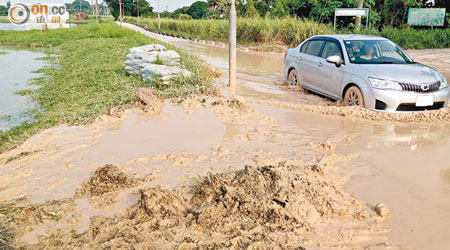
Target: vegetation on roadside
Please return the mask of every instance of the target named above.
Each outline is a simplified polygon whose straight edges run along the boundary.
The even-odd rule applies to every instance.
[[[265,44],[283,44],[292,47],[296,46],[307,38],[314,35],[327,34],[333,33],[333,29],[330,25],[320,24],[311,21],[289,17],[279,19],[275,18],[239,18],[237,24],[237,36],[238,44],[244,45]],[[418,30],[387,27],[379,31],[374,29],[370,30],[362,30],[361,33],[382,36],[392,40],[401,46],[407,49],[446,48],[450,47],[450,29]],[[228,20],[191,20],[161,19],[161,32],[191,37],[199,39],[209,40],[224,41],[228,41]],[[141,18],[126,17],[124,21],[136,24],[151,30],[158,30],[157,19]],[[338,30],[338,33],[353,33],[353,30]]]
[[[243,45],[264,43],[283,43],[289,45],[294,45],[313,35],[328,33],[332,33],[332,29],[326,25],[290,17],[280,19],[264,18],[239,18],[237,24],[237,37],[238,43]],[[223,41],[228,41],[228,20],[189,20],[161,19],[161,32],[183,35],[200,39]],[[158,30],[158,26],[157,19],[152,19],[142,18],[138,19],[133,17],[126,17],[124,21],[140,25],[151,30]]]
[[[124,68],[125,57],[129,48],[152,43],[160,43],[141,34],[127,29],[122,29],[112,21],[100,24],[91,23],[68,29],[59,29],[44,31],[35,30],[25,31],[0,31],[0,45],[13,45],[42,48],[52,48],[57,56],[49,56],[45,58],[56,67],[45,67],[39,71],[44,74],[32,82],[40,87],[32,92],[32,96],[39,104],[39,110],[32,111],[36,119],[33,123],[25,123],[6,132],[0,132],[0,152],[8,149],[14,146],[42,130],[60,124],[78,125],[92,122],[98,115],[108,113],[113,107],[121,105],[129,105],[135,101],[135,93],[138,88],[146,86],[154,88],[163,97],[175,97],[198,93],[212,93],[216,89],[210,84],[214,73],[209,67],[196,57],[189,54],[185,51],[165,44],[168,48],[177,50],[181,56],[181,67],[188,69],[193,73],[193,77],[168,85],[145,84],[141,77],[128,75]]]

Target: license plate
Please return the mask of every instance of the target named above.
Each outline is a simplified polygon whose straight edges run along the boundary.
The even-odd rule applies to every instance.
[[[417,107],[421,107],[432,106],[434,103],[434,96],[430,95],[425,95],[427,96],[417,96],[416,99],[416,105]]]

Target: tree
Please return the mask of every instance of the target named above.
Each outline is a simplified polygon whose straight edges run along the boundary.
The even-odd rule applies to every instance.
[[[7,16],[8,14],[8,8],[5,6],[0,5],[0,16]]]
[[[76,0],[71,3],[66,3],[66,8],[69,13],[82,12],[88,12],[91,10],[91,6],[89,3],[89,2],[82,0]]]
[[[272,15],[276,17],[282,17],[286,16],[288,12],[286,10],[284,6],[284,4],[282,0],[276,0],[271,3],[273,4],[271,10]]]
[[[192,4],[187,11],[186,15],[187,14],[191,16],[195,19],[200,19],[205,18],[208,10],[209,6],[208,2],[201,1],[197,1]]]
[[[256,9],[254,5],[254,4],[253,0],[247,0],[246,4],[245,5],[245,14],[243,14],[247,17],[258,17],[260,16],[258,11]]]
[[[150,15],[153,11],[153,9],[146,0],[122,0],[123,8],[123,15],[126,16],[137,16],[138,2],[139,4],[139,12],[140,16],[146,16]],[[110,9],[110,11],[114,18],[117,20],[120,14],[119,1],[120,0],[105,0],[108,5]]]
[[[186,6],[179,8],[175,10],[175,11],[171,13],[170,17],[173,18],[178,19],[181,14],[186,14],[189,8],[189,6]]]
[[[230,7],[230,0],[210,0],[210,7],[207,14],[207,17],[212,18],[222,18],[228,15],[228,14]]]

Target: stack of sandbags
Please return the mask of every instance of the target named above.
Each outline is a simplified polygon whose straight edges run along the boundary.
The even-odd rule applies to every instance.
[[[126,66],[125,68],[129,74],[137,74],[142,75],[145,81],[151,82],[159,78],[161,79],[162,83],[169,83],[169,80],[175,77],[180,76],[191,77],[191,72],[179,68],[180,60],[180,55],[176,52],[172,50],[168,50],[163,45],[155,44],[145,45],[145,46],[130,48],[130,54],[127,55]]]
[[[189,77],[192,75],[190,71],[174,66],[170,66],[153,64],[150,64],[141,69],[143,79],[147,82],[151,82],[159,80],[164,84],[168,84],[171,79],[177,77],[181,76],[185,77]]]

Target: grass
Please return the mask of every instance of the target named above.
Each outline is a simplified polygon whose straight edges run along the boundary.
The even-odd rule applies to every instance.
[[[310,36],[324,34],[331,34],[333,31],[331,26],[297,18],[287,17],[282,19],[244,18],[238,19],[237,26],[237,44],[244,45],[282,44],[292,47],[296,46]],[[381,31],[375,30],[364,30],[360,33],[383,36],[395,42],[406,49],[450,48],[450,29],[435,29],[417,30],[409,28],[404,29],[388,27],[384,27]],[[161,32],[207,40],[228,41],[228,20],[191,20],[161,19]],[[126,17],[124,21],[136,24],[151,30],[157,30],[157,19],[143,18]],[[347,30],[339,30],[338,33],[353,33],[353,31]]]
[[[70,15],[70,17],[67,23],[76,24],[87,24],[93,22],[97,22],[97,21],[96,17],[92,15],[87,18],[89,19],[77,20],[75,15]],[[113,19],[113,17],[111,16],[100,16],[99,20],[98,20],[99,22],[112,21]]]
[[[297,44],[310,36],[318,34],[331,33],[332,29],[328,25],[320,24],[306,20],[302,20],[289,17],[281,19],[245,18],[238,19],[237,26],[237,37],[238,43],[243,45],[272,43],[281,42],[288,45]],[[161,19],[161,32],[172,33],[201,39],[221,41],[228,41],[228,20],[188,20],[166,19]],[[143,18],[138,19],[133,17],[126,17],[124,21],[137,24],[152,30],[157,30],[157,19]]]
[[[183,50],[176,49],[181,55],[181,66],[193,72],[193,77],[188,79],[180,79],[180,82],[167,85],[145,84],[141,77],[127,75],[124,66],[125,57],[129,48],[146,44],[157,42],[137,32],[121,28],[113,22],[107,22],[100,24],[91,23],[68,29],[59,29],[44,31],[35,30],[27,31],[0,31],[0,45],[12,45],[39,48],[51,48],[59,56],[50,56],[46,58],[54,67],[46,67],[40,70],[42,77],[34,79],[33,84],[38,85],[38,89],[29,94],[39,103],[39,110],[33,110],[36,120],[31,123],[25,123],[6,132],[0,132],[0,152],[7,150],[17,145],[33,135],[47,128],[62,124],[75,125],[90,123],[98,116],[109,112],[113,107],[121,105],[130,105],[136,100],[135,93],[139,87],[152,87],[164,98],[176,97],[199,93],[211,93],[216,90],[210,83],[215,75],[209,67],[196,57],[189,54]],[[169,49],[175,49],[167,45]]]

